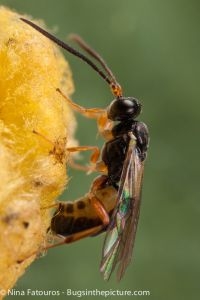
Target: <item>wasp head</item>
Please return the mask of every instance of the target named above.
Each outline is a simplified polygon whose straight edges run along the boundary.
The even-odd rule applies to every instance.
[[[121,121],[129,119],[134,119],[140,114],[141,110],[141,105],[139,101],[135,98],[131,97],[117,97],[117,98],[113,100],[107,109],[108,118],[111,120],[116,121]]]

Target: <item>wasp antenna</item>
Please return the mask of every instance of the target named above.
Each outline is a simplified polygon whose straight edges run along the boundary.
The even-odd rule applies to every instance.
[[[51,40],[58,45],[69,52],[70,53],[78,57],[85,62],[99,74],[110,86],[113,84],[112,80],[105,75],[103,71],[98,68],[91,60],[81,53],[67,44],[57,38],[56,37],[40,27],[34,23],[26,19],[22,18],[20,18],[21,20],[29,25]]]
[[[70,34],[69,37],[69,39],[74,41],[75,42],[84,50],[90,55],[98,61],[110,77],[112,82],[117,82],[115,77],[113,73],[109,67],[108,66],[104,59],[100,56],[98,52],[97,52],[80,37],[79,35],[75,34]]]
[[[119,83],[117,82],[113,82],[115,83],[111,83],[111,85],[110,85],[112,93],[117,97],[121,97],[122,95],[122,89]]]
[[[104,60],[99,54],[98,52],[97,52],[82,39],[79,35],[75,34],[70,34],[69,37],[69,39],[74,41],[75,42],[84,50],[90,55],[98,61],[109,76],[111,81],[110,87],[113,94],[118,97],[122,96],[122,89],[120,85],[117,81],[113,73]]]

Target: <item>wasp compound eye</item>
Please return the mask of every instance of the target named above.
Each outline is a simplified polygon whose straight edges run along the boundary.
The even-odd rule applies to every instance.
[[[141,110],[141,105],[137,99],[132,97],[119,97],[121,98],[114,99],[109,106],[107,110],[108,117],[110,120],[117,121],[127,120],[128,119],[137,117],[140,114]]]

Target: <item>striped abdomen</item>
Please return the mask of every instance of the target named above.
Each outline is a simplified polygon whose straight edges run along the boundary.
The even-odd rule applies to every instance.
[[[55,212],[53,217],[51,221],[51,229],[54,233],[59,235],[66,236],[88,229],[92,228],[103,223],[102,222],[91,205],[89,198],[89,193],[83,197],[73,202],[60,202],[58,208]],[[116,203],[117,192],[115,188],[111,186],[108,186],[96,192],[95,196],[103,205],[109,215],[111,215]]]

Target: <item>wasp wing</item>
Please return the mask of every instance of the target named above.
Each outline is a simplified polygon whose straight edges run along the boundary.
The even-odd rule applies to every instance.
[[[130,140],[123,168],[118,191],[117,205],[110,222],[104,242],[102,259],[100,269],[103,274],[105,280],[109,279],[117,264],[118,264],[117,279],[121,279],[129,263],[130,263],[134,244],[139,216],[141,197],[141,192],[144,164],[139,157],[139,153],[136,147],[136,140],[134,135],[130,132]]]

